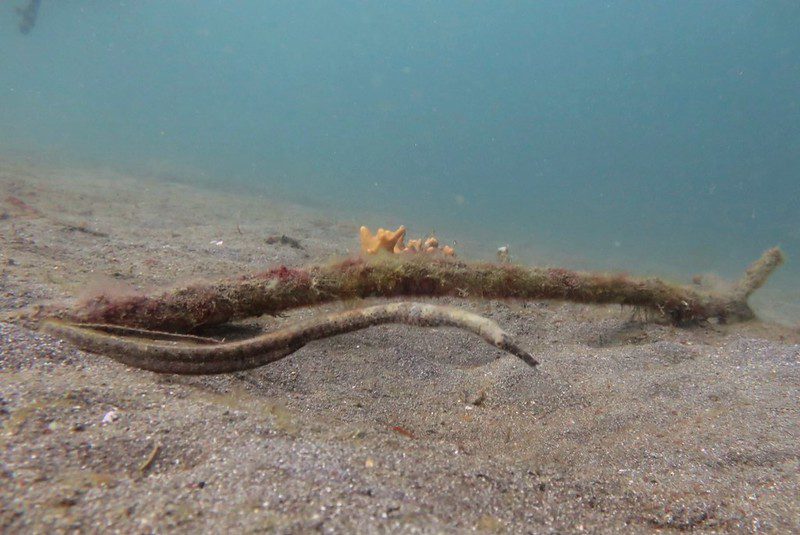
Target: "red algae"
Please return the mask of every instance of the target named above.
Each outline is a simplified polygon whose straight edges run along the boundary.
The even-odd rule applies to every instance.
[[[284,265],[282,265],[257,274],[252,278],[263,280],[275,279],[282,283],[287,282],[301,282],[310,281],[309,274],[305,270],[294,268],[290,268]]]

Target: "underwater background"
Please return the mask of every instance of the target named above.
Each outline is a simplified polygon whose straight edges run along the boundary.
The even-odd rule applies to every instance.
[[[69,166],[94,166],[283,198],[342,213],[372,227],[406,224],[414,235],[435,231],[444,244],[458,240],[457,251],[467,258],[492,258],[497,246],[509,244],[515,261],[558,264],[581,269],[614,269],[679,278],[710,271],[734,278],[767,247],[781,245],[789,259],[758,298],[771,300],[770,319],[800,322],[800,3],[795,1],[675,2],[568,1],[418,2],[211,0],[7,0],[0,3],[0,155]]]

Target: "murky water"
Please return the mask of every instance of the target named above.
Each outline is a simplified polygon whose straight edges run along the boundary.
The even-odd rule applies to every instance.
[[[386,214],[382,220],[364,220],[373,227],[404,223],[418,235],[434,229],[445,242],[456,240],[467,257],[490,257],[499,245],[509,244],[516,260],[681,277],[708,270],[733,278],[766,247],[781,245],[790,259],[758,299],[771,318],[794,322],[800,320],[800,96],[800,5],[792,0],[721,2],[428,2],[194,1],[6,0],[0,6],[0,154],[69,165],[100,166],[172,179],[262,191],[354,214]]]

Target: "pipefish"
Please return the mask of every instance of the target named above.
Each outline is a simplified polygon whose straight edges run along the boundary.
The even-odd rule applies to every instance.
[[[458,308],[413,302],[398,302],[376,305],[323,315],[245,340],[222,342],[207,338],[107,325],[71,323],[52,319],[42,322],[42,329],[49,334],[62,338],[91,353],[102,354],[129,366],[161,373],[196,375],[228,373],[253,369],[279,360],[293,353],[312,341],[387,323],[396,323],[424,327],[454,327],[479,335],[490,344],[518,357],[529,366],[535,367],[539,363],[494,321]]]

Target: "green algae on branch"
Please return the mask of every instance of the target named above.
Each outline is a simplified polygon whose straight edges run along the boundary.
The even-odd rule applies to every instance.
[[[110,324],[174,332],[190,332],[198,327],[222,324],[233,320],[265,314],[275,314],[289,309],[339,300],[374,297],[445,296],[491,299],[554,299],[585,303],[631,305],[655,310],[678,324],[715,318],[727,322],[747,320],[755,317],[746,300],[784,260],[779,248],[772,248],[751,265],[729,293],[710,292],[699,287],[671,284],[658,278],[637,278],[626,275],[575,271],[559,268],[532,268],[509,264],[469,263],[447,259],[436,259],[397,255],[350,259],[338,263],[301,268],[277,267],[261,273],[165,291],[161,294],[148,296],[98,296],[66,310],[44,310],[40,316],[61,318],[73,322]]]

